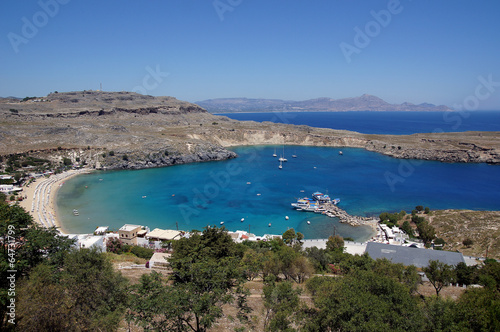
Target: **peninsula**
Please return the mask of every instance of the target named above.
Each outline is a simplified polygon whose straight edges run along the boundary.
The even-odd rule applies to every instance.
[[[474,162],[496,164],[500,163],[500,132],[431,133],[399,136],[393,135],[370,135],[347,131],[266,122],[238,121],[225,117],[213,115],[198,105],[178,100],[172,97],[155,97],[129,92],[78,91],[61,93],[54,92],[45,97],[26,98],[22,100],[4,99],[0,101],[0,156],[23,153],[60,162],[65,158],[74,163],[80,162],[91,168],[104,169],[137,169],[233,158],[237,155],[226,149],[230,146],[280,144],[314,146],[350,147],[361,148],[397,158],[432,160],[447,162]]]

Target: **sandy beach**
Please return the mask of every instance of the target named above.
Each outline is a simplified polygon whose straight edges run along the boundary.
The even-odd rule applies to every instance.
[[[91,169],[81,169],[77,170],[72,170],[47,177],[41,177],[23,187],[23,194],[26,198],[20,202],[20,205],[31,214],[35,222],[41,226],[46,227],[57,227],[61,233],[67,233],[63,225],[57,217],[57,213],[55,203],[55,199],[59,188],[69,179],[77,175],[91,172]]]

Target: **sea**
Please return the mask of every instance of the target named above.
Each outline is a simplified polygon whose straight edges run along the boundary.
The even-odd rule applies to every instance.
[[[412,211],[418,204],[434,209],[500,210],[500,169],[499,165],[446,163],[433,161],[401,160],[356,148],[340,148],[269,145],[232,148],[240,157],[230,160],[191,164],[144,170],[102,171],[81,175],[66,181],[57,194],[57,214],[68,233],[90,233],[98,226],[107,226],[115,230],[126,224],[146,225],[152,229],[202,230],[208,226],[223,226],[230,231],[243,230],[261,236],[268,234],[281,234],[289,228],[302,232],[306,239],[326,238],[335,233],[362,242],[373,236],[373,228],[366,226],[355,227],[340,223],[337,219],[310,212],[295,211],[290,205],[299,198],[311,196],[313,192],[320,191],[340,200],[339,206],[352,215],[375,217],[382,212]],[[476,112],[464,113],[379,112],[305,113],[238,113],[225,115],[238,120],[271,121],[351,130],[371,134],[410,134],[420,132],[464,131],[500,131],[500,111]],[[285,156],[288,160],[280,170],[274,153]],[[73,209],[79,210],[79,217],[72,214]]]

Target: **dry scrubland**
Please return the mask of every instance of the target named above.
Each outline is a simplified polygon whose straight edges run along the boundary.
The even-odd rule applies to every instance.
[[[433,212],[428,218],[431,224],[436,230],[437,236],[442,238],[447,242],[445,249],[451,251],[457,250],[468,256],[485,257],[488,252],[488,258],[500,259],[500,211],[481,211],[459,210],[442,210]],[[469,248],[462,243],[467,238],[471,239],[473,243]]]

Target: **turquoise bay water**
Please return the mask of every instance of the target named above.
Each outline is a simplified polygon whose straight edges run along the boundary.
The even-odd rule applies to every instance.
[[[125,223],[147,225],[152,229],[157,227],[161,228],[186,230],[201,229],[208,225],[219,225],[222,220],[228,230],[249,230],[257,235],[280,234],[290,227],[303,233],[306,238],[325,238],[332,234],[335,226],[338,234],[363,241],[371,237],[371,229],[367,227],[351,227],[326,216],[293,210],[290,205],[297,197],[309,196],[315,191],[321,191],[341,200],[340,206],[351,214],[370,216],[385,211],[410,211],[417,205],[428,206],[432,209],[461,208],[480,210],[500,210],[500,167],[483,164],[450,164],[428,161],[399,160],[361,149],[343,148],[343,156],[339,155],[337,148],[287,146],[285,152],[288,160],[279,171],[277,158],[272,157],[275,146],[259,147],[241,147],[233,149],[239,154],[239,158],[225,161],[193,164],[135,171],[108,171],[79,176],[68,181],[59,190],[57,199],[58,215],[67,231],[77,233],[92,232],[96,226],[107,225],[116,230]],[[72,209],[79,209],[80,216],[73,216]]]

